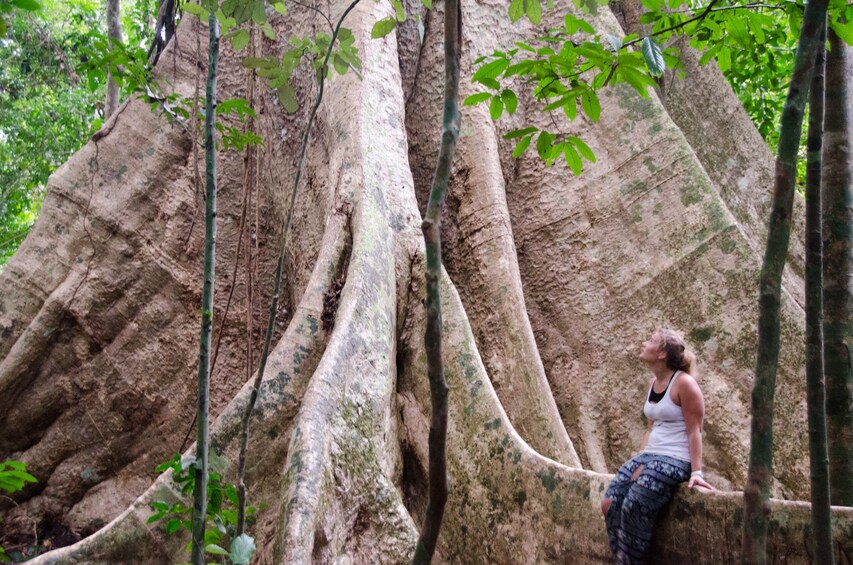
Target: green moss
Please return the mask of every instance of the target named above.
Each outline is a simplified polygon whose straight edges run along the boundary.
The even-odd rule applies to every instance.
[[[496,419],[483,425],[487,429],[495,430],[497,429],[501,426],[501,422],[500,418],[496,418]]]
[[[720,242],[720,247],[721,251],[725,254],[731,254],[735,250],[736,246],[736,242],[731,238],[725,238]]]
[[[556,475],[554,468],[549,468],[547,471],[543,469],[539,470],[536,475],[548,493],[550,493],[554,491],[560,479]]]
[[[712,327],[708,326],[703,327],[701,326],[692,329],[688,335],[689,339],[695,343],[703,343],[707,341],[711,338],[712,334]]]
[[[684,206],[688,206],[700,202],[703,198],[703,191],[699,185],[691,183],[685,183],[681,188],[681,201]]]
[[[663,126],[661,122],[656,120],[652,124],[648,129],[648,134],[651,138],[655,136],[663,130]]]
[[[563,507],[563,501],[562,496],[558,493],[552,500],[552,509],[554,514],[561,514]]]

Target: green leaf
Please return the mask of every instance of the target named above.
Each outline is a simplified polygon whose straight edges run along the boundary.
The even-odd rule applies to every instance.
[[[665,0],[641,0],[642,5],[650,11],[657,12],[661,11],[665,4]]]
[[[406,14],[404,6],[400,0],[391,0],[391,4],[395,11],[395,16],[397,21],[403,23],[406,19]]]
[[[598,98],[594,91],[588,90],[581,95],[581,106],[586,115],[594,122],[597,122],[600,116],[601,110]]]
[[[299,107],[298,101],[297,101],[294,88],[288,81],[277,89],[279,100],[287,113],[293,113],[297,111]]]
[[[21,9],[28,11],[37,11],[41,9],[41,6],[39,2],[35,0],[11,0],[12,4]]]
[[[714,46],[703,53],[699,60],[699,65],[702,66],[706,65],[710,60],[714,58],[719,48],[718,46]]]
[[[501,99],[506,108],[507,112],[511,115],[515,112],[517,107],[518,101],[517,96],[515,92],[509,89],[504,89],[501,94]]]
[[[746,11],[749,28],[756,40],[760,44],[765,44],[766,36],[760,19],[756,14],[749,10]]]
[[[596,158],[594,153],[588,145],[579,138],[574,136],[569,136],[566,140],[575,146],[575,147],[580,153],[584,158],[591,162],[596,162]]]
[[[533,136],[527,136],[522,139],[516,146],[513,151],[512,155],[514,158],[518,158],[526,151],[530,144]]]
[[[491,79],[496,79],[509,65],[510,61],[506,58],[499,58],[482,66],[475,72],[472,78],[472,82],[482,82],[482,79],[486,78]]]
[[[272,8],[277,12],[282,15],[287,15],[287,11],[286,6],[283,2],[275,2],[271,4]]]
[[[606,34],[605,38],[611,50],[615,52],[620,50],[623,45],[622,39],[611,34]]]
[[[371,31],[371,38],[383,38],[396,28],[397,22],[395,18],[391,17],[386,17],[376,22]]]
[[[513,130],[503,135],[503,139],[515,139],[521,137],[528,136],[538,131],[538,128],[534,126],[531,126],[526,128]]]
[[[223,548],[215,544],[209,544],[205,546],[205,553],[216,555],[228,556],[230,553]]]
[[[830,27],[843,41],[849,45],[853,45],[853,18],[847,22],[843,22],[836,20],[830,22]]]
[[[264,24],[267,20],[264,0],[254,0],[254,4],[251,19],[257,24]]]
[[[471,106],[479,104],[491,98],[493,96],[487,92],[481,92],[468,96],[463,102],[463,106]]]
[[[235,33],[231,39],[231,43],[233,50],[238,52],[245,48],[248,44],[250,37],[248,30],[244,29],[240,29]]]
[[[569,166],[572,170],[574,175],[577,176],[581,174],[582,170],[582,160],[573,146],[569,143],[562,144],[563,153]]]
[[[519,20],[525,13],[525,0],[511,0],[508,12],[509,17],[511,22],[513,23]]]
[[[571,100],[567,100],[565,104],[561,107],[569,120],[574,120],[577,115],[577,98],[573,97]]]
[[[502,101],[500,96],[496,95],[492,97],[489,108],[491,119],[494,121],[498,120],[502,114],[504,109],[504,105]]]
[[[333,66],[336,72],[340,75],[344,75],[348,71],[349,67],[348,63],[338,54],[333,55]]]
[[[278,67],[278,60],[271,58],[247,57],[242,60],[242,66],[249,68],[259,68],[270,69]]]
[[[718,50],[716,59],[720,70],[724,73],[731,68],[731,51],[727,46],[721,45]]]
[[[650,87],[654,88],[656,84],[652,78],[644,73],[634,68],[627,66],[619,66],[619,74],[622,79],[633,87],[639,94],[645,98],[649,98],[648,89]]]
[[[661,47],[652,38],[648,37],[642,40],[641,47],[642,53],[650,73],[654,76],[661,76],[666,68]]]
[[[485,86],[494,90],[500,90],[501,86],[495,79],[489,78],[484,77],[476,81]]]
[[[239,536],[232,541],[231,546],[230,558],[234,565],[247,565],[251,559],[256,550],[255,542],[253,538],[244,533]]]
[[[421,0],[422,4],[429,10],[431,10],[433,8],[433,4],[432,0]]]
[[[537,139],[536,149],[539,155],[542,159],[546,159],[550,156],[555,135],[543,130],[540,133]]]
[[[745,48],[750,48],[750,36],[747,28],[747,24],[738,16],[734,16],[729,18],[726,22],[726,29],[729,35],[741,46]]]
[[[276,41],[276,36],[275,32],[270,23],[267,21],[260,25],[260,28],[263,33],[265,37],[272,41]]]
[[[185,3],[182,8],[184,12],[197,16],[201,19],[205,19],[209,18],[209,12],[201,6],[197,4],[189,3]]]
[[[531,22],[537,25],[541,22],[542,16],[542,9],[541,5],[540,0],[526,0],[526,13]]]

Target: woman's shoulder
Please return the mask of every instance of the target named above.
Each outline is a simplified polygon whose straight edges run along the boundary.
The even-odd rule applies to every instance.
[[[684,371],[679,371],[678,376],[674,384],[672,393],[674,397],[680,400],[683,395],[702,395],[701,390],[695,378],[691,374]]]

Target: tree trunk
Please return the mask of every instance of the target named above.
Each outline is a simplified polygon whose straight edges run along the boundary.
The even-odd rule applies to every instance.
[[[826,26],[826,1],[819,0],[808,5],[804,15],[793,73],[782,115],[772,209],[769,224],[766,249],[761,271],[759,295],[758,346],[755,380],[752,393],[752,421],[750,439],[750,454],[747,481],[744,491],[744,523],[742,564],[764,564],[767,559],[766,537],[769,520],[768,504],[773,474],[773,426],[775,385],[779,361],[781,293],[782,273],[788,250],[796,175],[796,164],[805,103],[812,78],[820,39]]]
[[[120,0],[106,0],[106,15],[108,35],[112,43],[122,43],[121,13],[120,15]],[[113,78],[111,73],[107,71],[107,89],[104,110],[104,122],[118,109],[120,89]]]
[[[547,168],[532,155],[514,161],[503,134],[521,124],[548,120],[524,99],[514,117],[493,124],[484,111],[464,111],[441,229],[447,272],[439,278],[445,375],[448,383],[447,465],[450,490],[434,561],[451,563],[608,562],[609,554],[597,505],[612,469],[636,447],[644,430],[638,414],[646,382],[635,352],[650,327],[665,324],[684,328],[704,365],[699,379],[708,400],[707,471],[712,481],[741,483],[745,468],[750,365],[754,357],[754,292],[760,260],[681,132],[661,105],[620,86],[603,93],[601,122],[561,124],[563,133],[577,134],[594,148],[599,160],[578,178],[561,166]],[[380,41],[368,39],[375,20],[392,15],[386,3],[362,2],[348,18],[364,63],[361,80],[351,74],[333,78],[318,110],[299,189],[292,207],[281,183],[293,178],[309,105],[293,116],[282,112],[272,92],[258,92],[258,129],[266,143],[259,152],[257,318],[269,302],[282,220],[292,212],[293,223],[284,258],[281,309],[251,423],[246,473],[252,504],[263,507],[246,529],[258,542],[258,563],[410,562],[426,511],[430,398],[423,340],[425,251],[419,225],[437,154],[443,66],[441,26],[426,25],[422,44],[414,21]],[[185,561],[187,536],[167,536],[159,526],[146,526],[152,500],[186,503],[168,474],[152,477],[151,469],[181,448],[194,403],[203,236],[192,220],[196,205],[191,139],[178,128],[170,128],[141,101],[130,101],[108,134],[90,142],[51,178],[42,217],[0,278],[0,455],[24,461],[41,482],[14,501],[0,501],[6,537],[58,525],[92,536],[39,557],[34,563],[161,563]],[[736,561],[739,495],[679,493],[660,529],[659,563],[683,563],[689,537],[696,564]],[[225,325],[216,368],[211,377],[211,470],[235,480],[243,415],[250,398],[243,323]],[[463,3],[462,95],[470,94],[470,62],[481,54],[510,46],[532,28],[508,25],[505,2]],[[236,258],[244,160],[232,151],[219,154],[217,264],[231,266]],[[779,455],[781,492],[807,496],[806,409],[792,400],[786,427],[777,434],[791,449]],[[205,58],[191,47],[204,27],[185,17],[159,69],[179,93],[190,95]],[[769,544],[790,562],[807,563],[809,550],[801,541],[810,523],[808,505],[773,500]],[[286,36],[322,31],[327,23],[312,11],[295,8],[271,24]],[[220,98],[238,97],[245,85],[245,70],[226,44],[220,63]],[[216,288],[235,286],[229,321],[245,316],[246,273],[221,268]],[[853,510],[833,510],[836,544],[850,552]],[[787,356],[779,385],[802,390],[802,377]],[[792,307],[782,312],[791,335],[803,338],[803,312]],[[300,100],[309,100],[315,77],[311,72],[294,75]],[[605,32],[619,32],[613,16],[602,10],[593,23]],[[279,45],[265,42],[261,56],[280,56]],[[214,316],[224,311],[224,291],[214,299]],[[556,11],[542,25],[558,25]],[[334,3],[333,19],[347,6]]]
[[[194,499],[192,519],[192,565],[205,565],[205,531],[209,466],[208,456],[209,448],[209,410],[211,355],[211,342],[213,327],[213,308],[217,222],[216,196],[217,192],[217,150],[216,135],[217,71],[219,60],[219,23],[216,15],[210,15],[208,22],[209,43],[205,103],[205,122],[204,133],[205,155],[205,233],[203,287],[202,297],[199,364],[197,384],[196,435],[196,448],[194,474]]]
[[[807,405],[809,428],[809,453],[811,473],[812,503],[812,521],[815,534],[815,555],[818,562],[833,565],[828,462],[822,324],[823,307],[822,276],[821,186],[822,164],[821,156],[824,122],[824,75],[826,26],[820,32],[814,75],[809,92],[809,117],[807,137],[806,220],[806,349]]]
[[[824,170],[822,187],[823,199],[824,273],[824,352],[825,362],[831,493],[832,503],[838,505],[853,506],[853,368],[850,353],[853,342],[853,214],[853,113],[853,94],[850,89],[853,78],[853,56],[850,48],[830,29],[828,35],[830,47],[826,65],[826,113],[823,154]]]

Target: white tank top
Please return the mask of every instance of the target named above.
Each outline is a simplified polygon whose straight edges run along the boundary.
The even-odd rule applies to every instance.
[[[687,431],[682,408],[674,403],[669,395],[673,383],[681,372],[676,372],[668,385],[663,398],[657,403],[649,402],[647,394],[644,409],[644,413],[648,419],[653,420],[653,426],[643,453],[663,455],[690,462],[690,452]],[[653,391],[653,383],[649,393]]]

